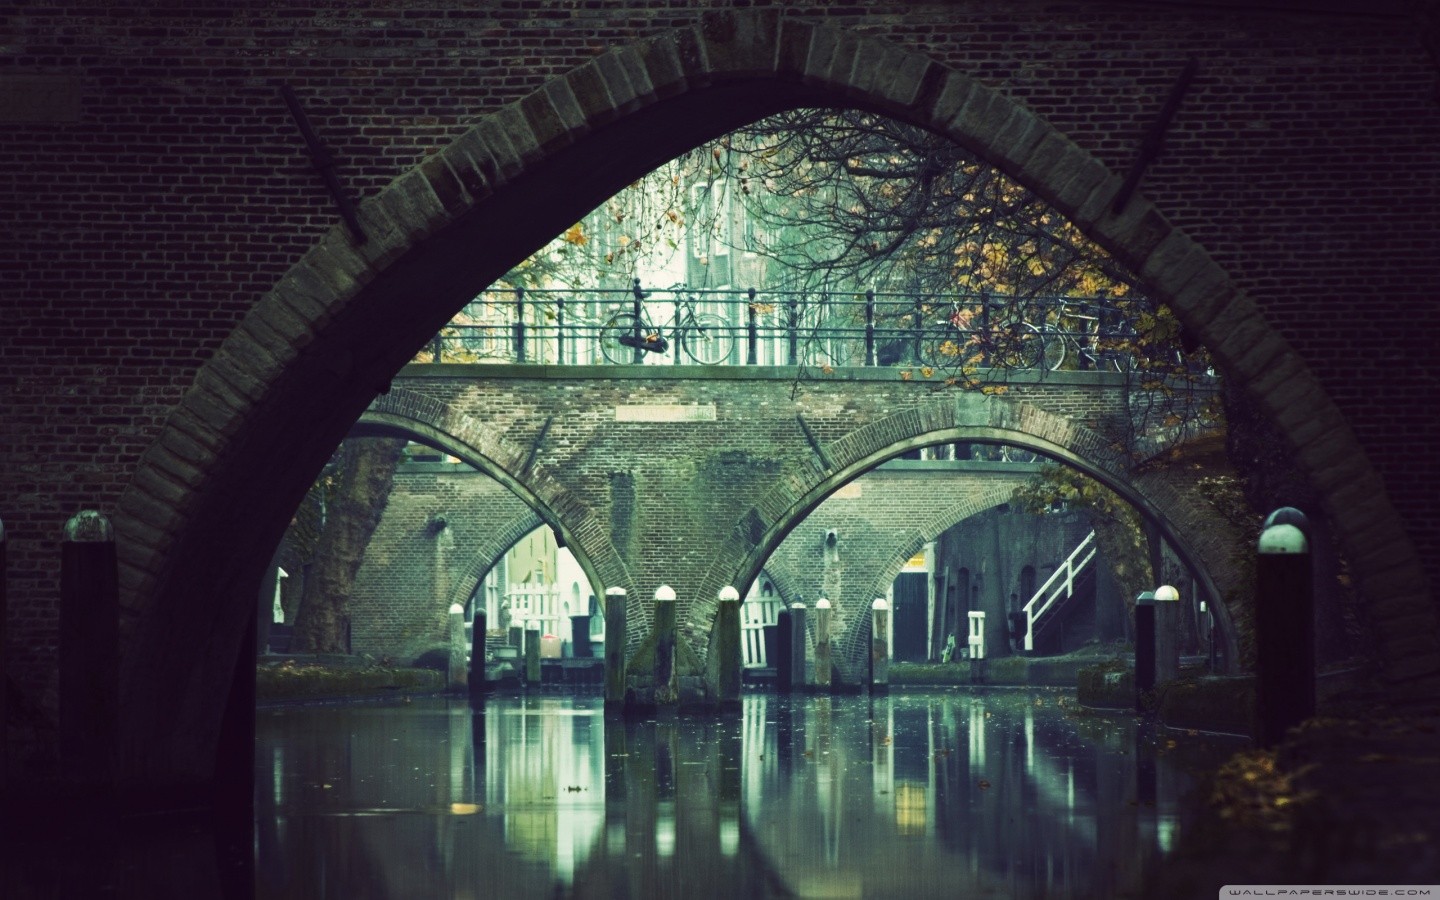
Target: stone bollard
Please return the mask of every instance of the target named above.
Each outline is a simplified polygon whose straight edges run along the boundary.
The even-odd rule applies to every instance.
[[[722,711],[736,711],[740,709],[742,655],[741,650],[740,599],[738,591],[734,586],[726,586],[719,591],[716,618],[716,636],[715,651],[718,655],[717,700]]]
[[[448,646],[447,669],[447,690],[457,692],[467,687],[466,645],[464,638],[464,608],[460,603],[453,603],[449,609],[447,628]]]
[[[6,791],[8,784],[8,749],[7,732],[8,714],[7,675],[8,671],[6,653],[7,640],[6,625],[8,610],[7,585],[7,561],[6,538],[3,520],[0,520],[0,795]]]
[[[1169,585],[1161,585],[1154,591],[1155,629],[1155,680],[1157,685],[1178,678],[1180,658],[1179,635],[1181,608],[1179,590]]]
[[[673,589],[667,585],[661,585],[655,592],[654,628],[656,636],[654,659],[655,701],[658,707],[673,709],[678,702],[678,678],[676,668],[676,595]]]
[[[612,587],[605,590],[604,611],[605,626],[604,647],[605,671],[605,706],[608,711],[617,711],[623,706],[626,690],[625,660],[626,656],[626,611],[627,593],[624,588]]]
[[[532,620],[527,623],[524,642],[525,680],[528,686],[537,686],[541,683],[542,677],[540,650],[541,628],[539,620]]]
[[[65,781],[98,787],[114,784],[118,730],[118,571],[113,529],[108,519],[97,511],[85,510],[72,517],[65,525],[61,559],[59,659],[59,743]]]
[[[776,654],[768,661],[774,666],[776,690],[782,693],[791,693],[794,688],[792,681],[793,667],[791,661],[793,646],[791,613],[788,609],[782,609],[777,613],[776,630]]]
[[[833,611],[829,600],[822,597],[817,600],[815,608],[815,666],[814,681],[817,692],[828,693],[832,690],[831,627]]]
[[[1135,663],[1134,682],[1136,694],[1136,712],[1145,713],[1156,683],[1156,629],[1154,592],[1146,591],[1138,595],[1135,602]]]
[[[472,707],[479,708],[483,705],[483,697],[490,687],[486,674],[487,627],[488,617],[482,603],[477,599],[472,620],[468,675],[468,689]]]
[[[806,675],[809,638],[806,628],[806,608],[803,602],[797,601],[790,606],[792,631],[791,636],[791,681],[793,691],[808,691],[809,683]]]
[[[882,598],[876,598],[872,604],[871,630],[870,673],[869,685],[872,693],[888,693],[889,688],[888,675],[889,647],[889,609],[887,601]]]
[[[1307,518],[1298,510],[1286,506],[1268,516],[1258,542],[1255,605],[1258,736],[1259,745],[1270,748],[1280,742],[1288,729],[1313,716],[1316,708],[1315,662],[1314,593],[1312,561]]]

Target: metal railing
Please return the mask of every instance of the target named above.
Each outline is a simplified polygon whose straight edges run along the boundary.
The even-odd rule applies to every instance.
[[[586,364],[641,363],[812,366],[921,366],[934,363],[921,351],[923,340],[946,328],[961,341],[984,338],[1016,323],[1044,333],[1049,340],[1081,344],[1095,334],[1069,329],[1063,310],[1083,304],[1102,315],[1113,311],[1104,298],[1015,298],[988,292],[944,295],[877,292],[825,293],[747,289],[642,288],[638,280],[628,288],[582,290],[517,288],[489,291],[476,298],[437,335],[415,361],[438,363]],[[696,352],[700,337],[706,341],[705,353]]]

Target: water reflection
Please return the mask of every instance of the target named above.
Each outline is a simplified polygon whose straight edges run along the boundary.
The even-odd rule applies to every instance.
[[[308,708],[260,712],[257,751],[257,894],[263,897],[743,897],[1116,896],[1137,881],[1144,865],[1169,848],[1180,825],[1181,798],[1190,783],[1171,750],[1132,721],[1069,716],[1053,694],[990,693],[845,698],[749,695],[738,719],[617,722],[604,720],[598,698],[520,698],[496,700],[482,713],[439,700],[382,708]]]

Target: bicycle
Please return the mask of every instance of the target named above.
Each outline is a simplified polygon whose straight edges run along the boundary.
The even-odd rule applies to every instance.
[[[695,311],[693,299],[676,294],[674,314],[665,326],[657,327],[647,319],[641,302],[648,294],[640,292],[637,285],[634,312],[616,312],[600,327],[599,336],[601,354],[611,364],[643,363],[645,353],[666,354],[673,342],[684,349],[686,355],[696,363],[714,365],[731,357],[735,344],[735,336],[724,319],[717,315]],[[664,330],[669,327],[669,340],[665,338]]]
[[[1076,370],[1108,369],[1124,373],[1134,367],[1133,355],[1121,348],[1134,345],[1136,334],[1128,322],[1120,318],[1117,311],[1109,307],[1057,298],[1056,324],[1043,324],[1039,329],[1044,342],[1043,365],[1048,371],[1060,369],[1073,352],[1076,358]]]
[[[972,365],[987,367],[1020,368],[1037,368],[1043,361],[1045,345],[1043,330],[1021,317],[1010,317],[1011,309],[1009,303],[981,298],[978,328],[974,328],[974,313],[954,299],[949,302],[950,313],[921,334],[917,351],[922,365],[938,368]],[[997,322],[991,311],[1006,312]]]

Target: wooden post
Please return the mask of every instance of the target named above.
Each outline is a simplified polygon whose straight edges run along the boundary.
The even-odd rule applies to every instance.
[[[470,653],[468,671],[468,687],[471,706],[477,709],[483,707],[484,695],[490,690],[486,675],[487,617],[482,597],[477,597],[474,603],[474,610],[472,618]]]
[[[454,603],[449,608],[447,625],[448,647],[447,672],[447,691],[457,691],[464,689],[467,685],[466,645],[464,639],[464,608],[460,603]]]
[[[661,585],[655,592],[654,627],[656,638],[654,661],[655,700],[658,707],[673,709],[678,701],[678,681],[676,669],[676,593],[667,585]]]
[[[792,690],[805,691],[810,687],[807,677],[808,635],[806,628],[806,605],[798,600],[791,605],[792,643],[791,656],[792,672],[791,676]]]
[[[1315,665],[1314,592],[1311,547],[1306,530],[1309,522],[1300,511],[1285,507],[1268,517],[1258,542],[1256,573],[1255,616],[1257,681],[1258,743],[1267,748],[1282,741],[1287,730],[1315,714]]]
[[[782,693],[790,693],[795,688],[792,679],[793,671],[792,658],[794,642],[793,637],[792,617],[788,608],[779,610],[777,615],[776,630],[777,637],[775,658],[767,661],[774,665],[776,689]]]
[[[1181,608],[1179,591],[1171,585],[1161,585],[1154,592],[1155,608],[1155,622],[1156,684],[1179,678],[1179,633]]]
[[[724,711],[740,710],[742,656],[741,649],[740,597],[737,588],[727,585],[719,591],[716,619],[717,638],[714,651],[718,654],[718,675],[717,682],[719,707]]]
[[[887,601],[882,598],[876,598],[872,604],[870,669],[870,689],[872,693],[888,693],[889,688],[888,675],[889,647],[889,609]]]
[[[1146,713],[1149,699],[1153,692],[1156,681],[1156,648],[1155,599],[1154,592],[1146,591],[1137,596],[1135,607],[1135,666],[1134,679],[1136,695],[1136,712]]]
[[[626,609],[627,593],[624,588],[613,587],[606,589],[604,597],[605,636],[604,643],[605,673],[605,707],[608,712],[618,711],[624,703],[626,688],[625,660],[626,656]]]
[[[541,682],[542,675],[540,655],[541,626],[539,620],[530,620],[527,624],[524,641],[525,677],[527,686],[538,686]]]
[[[832,662],[831,634],[832,610],[829,599],[821,597],[817,600],[815,610],[815,666],[814,681],[817,691],[828,694],[832,688],[832,680],[831,676]]]
[[[107,518],[97,511],[85,510],[72,517],[65,526],[62,546],[59,663],[59,741],[64,779],[71,783],[101,788],[114,783],[118,726],[118,573],[113,529]]]
[[[8,672],[6,650],[7,643],[6,622],[8,611],[7,584],[7,561],[6,538],[3,520],[0,520],[0,794],[4,793],[8,786],[8,693]]]

